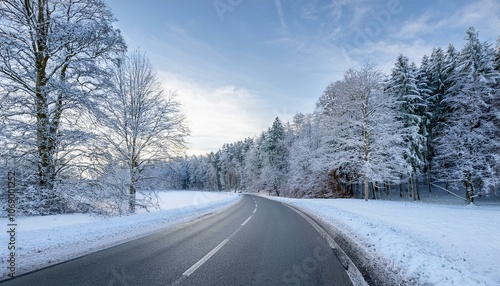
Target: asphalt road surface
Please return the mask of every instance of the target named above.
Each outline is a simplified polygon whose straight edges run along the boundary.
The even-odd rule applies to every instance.
[[[307,221],[294,211],[278,202],[255,196],[244,195],[241,201],[223,212],[209,215],[186,224],[104,250],[2,282],[1,285],[35,285],[39,286],[100,285],[110,286],[129,285],[231,285],[352,285],[345,270],[327,243]]]

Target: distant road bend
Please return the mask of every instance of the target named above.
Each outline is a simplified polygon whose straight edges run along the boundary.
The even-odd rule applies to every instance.
[[[29,285],[46,286],[93,285],[117,286],[123,285],[248,285],[353,285],[344,268],[328,244],[310,223],[295,211],[278,202],[255,196],[245,195],[240,202],[224,211],[206,216],[186,224],[104,250],[2,282],[3,285]]]

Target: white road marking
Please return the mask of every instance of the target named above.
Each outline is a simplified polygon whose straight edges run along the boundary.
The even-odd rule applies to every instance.
[[[229,240],[229,238],[228,238],[224,240],[217,246],[200,260],[182,274],[185,276],[189,276],[194,272],[201,266],[211,257],[226,244]]]
[[[252,218],[254,213],[256,212],[257,205],[255,202],[255,208],[252,214],[241,224],[239,228],[234,231],[229,237],[224,240],[207,254],[182,274],[182,276],[176,281],[171,285],[180,285],[182,281],[188,277],[192,274],[207,261],[225,245],[243,226]]]
[[[251,219],[253,215],[252,215],[242,223],[241,226],[243,226]]]

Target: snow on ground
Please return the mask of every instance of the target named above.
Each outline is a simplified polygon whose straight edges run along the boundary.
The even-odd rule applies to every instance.
[[[500,206],[451,205],[396,201],[366,201],[358,199],[292,199],[271,197],[295,207],[327,224],[330,231],[349,241],[355,251],[359,252],[358,262],[362,264],[362,268],[378,271],[379,275],[391,275],[383,284],[416,285],[500,285]]]
[[[102,217],[85,214],[59,215],[36,217],[16,217],[16,275],[37,269],[64,261],[138,238],[166,228],[175,226],[229,206],[237,202],[239,198],[238,194],[231,193],[188,191],[164,191],[158,192],[160,209],[154,209],[149,212],[142,211],[137,214],[118,217]],[[0,236],[0,240],[4,246],[2,253],[0,279],[7,278],[6,261],[9,253],[7,249],[8,239],[7,232],[3,231]],[[7,227],[7,218],[1,218],[2,226]]]

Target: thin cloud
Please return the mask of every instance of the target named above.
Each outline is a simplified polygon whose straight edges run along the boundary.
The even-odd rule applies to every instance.
[[[299,10],[300,12],[300,16],[302,19],[311,20],[315,20],[319,17],[316,16],[316,4],[315,2],[311,2],[301,6]]]
[[[287,33],[288,31],[287,25],[285,21],[284,15],[282,7],[281,2],[280,0],[275,0],[275,4],[278,14],[281,26],[281,29],[283,33]]]
[[[159,69],[173,71],[185,77],[203,79],[207,82],[217,82],[221,79],[225,79],[227,71],[223,68],[230,65],[231,61],[215,47],[199,39],[174,23],[169,23],[165,28],[163,32],[162,38],[154,38],[158,36],[153,36],[153,44],[157,47],[156,50],[161,52],[161,54],[155,54],[157,62],[161,62],[164,66]],[[211,73],[206,73],[208,69]]]
[[[396,38],[411,39],[419,39],[430,35],[447,34],[451,33],[450,28],[457,32],[464,33],[469,26],[474,26],[484,33],[495,37],[500,28],[500,2],[493,0],[479,0],[462,7],[453,13],[441,11],[434,9],[430,9],[416,17],[411,18],[403,23],[395,34]]]

